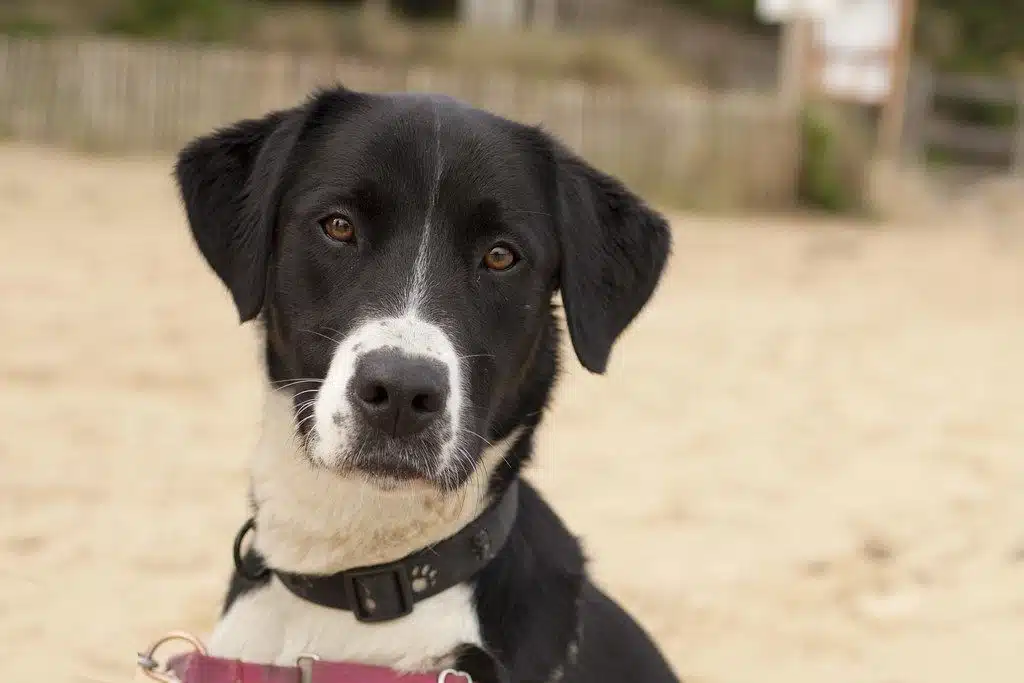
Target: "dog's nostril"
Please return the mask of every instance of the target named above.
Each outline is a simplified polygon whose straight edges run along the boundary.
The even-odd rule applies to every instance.
[[[368,383],[359,388],[358,395],[361,400],[370,405],[382,405],[387,403],[389,399],[389,395],[387,389],[381,384]]]
[[[422,413],[433,413],[440,410],[440,396],[436,393],[421,393],[414,396],[412,403],[412,408],[416,411]]]
[[[448,392],[448,376],[446,367],[434,359],[411,356],[389,349],[380,349],[365,354],[360,358],[348,390],[350,399],[368,426],[392,436],[402,438],[418,434],[440,417],[447,404]]]

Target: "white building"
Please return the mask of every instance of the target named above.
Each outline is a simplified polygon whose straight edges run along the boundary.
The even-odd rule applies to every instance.
[[[574,18],[584,8],[585,0],[459,0],[459,19],[465,23],[506,28],[522,27],[553,28]]]

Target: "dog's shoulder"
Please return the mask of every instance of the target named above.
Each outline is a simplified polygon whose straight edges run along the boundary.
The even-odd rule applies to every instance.
[[[539,682],[551,681],[596,683],[629,680],[670,683],[678,680],[646,632],[623,608],[609,598],[587,576],[585,555],[578,540],[534,487],[523,481],[521,490],[519,516],[505,549],[479,576],[475,591],[478,615],[484,642],[510,669],[512,681]]]
[[[622,681],[643,681],[647,683],[678,683],[679,680],[649,635],[623,607],[604,594],[594,583],[587,581],[582,587],[579,605],[579,631],[571,662],[562,683],[596,683]]]
[[[519,512],[514,529],[502,551],[479,575],[475,589],[476,604],[484,642],[511,669],[513,681],[545,681],[563,665],[577,635],[579,602],[585,581],[585,561],[580,544],[535,488],[523,481],[520,495]]]

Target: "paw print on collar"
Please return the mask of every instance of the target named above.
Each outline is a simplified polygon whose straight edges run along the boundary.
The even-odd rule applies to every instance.
[[[412,590],[416,593],[421,593],[436,584],[438,574],[437,570],[428,565],[421,565],[413,568],[410,576]]]

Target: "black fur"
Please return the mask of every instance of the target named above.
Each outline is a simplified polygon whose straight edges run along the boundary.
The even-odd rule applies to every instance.
[[[300,109],[273,113],[261,119],[241,121],[211,136],[197,139],[180,153],[176,173],[192,233],[202,254],[230,291],[243,322],[254,319],[261,311],[271,249],[275,209],[288,156],[301,131],[303,115]]]
[[[475,683],[511,683],[510,674],[507,669],[493,654],[475,646],[464,646],[456,652],[454,669],[469,674]]]
[[[319,93],[303,106],[240,123],[193,142],[182,153],[175,170],[197,246],[230,292],[243,322],[261,314],[265,325],[267,373],[274,381],[325,377],[331,351],[328,337],[346,334],[357,318],[392,303],[407,282],[395,274],[408,267],[438,159],[447,163],[437,202],[436,290],[428,306],[467,359],[474,429],[493,441],[521,428],[519,442],[493,475],[490,488],[497,494],[516,477],[533,452],[533,439],[558,371],[559,326],[551,297],[560,289],[571,340],[580,362],[593,373],[605,372],[614,342],[652,296],[670,252],[668,223],[617,180],[593,168],[539,129],[520,125],[438,96],[366,95],[339,88]],[[476,608],[488,650],[468,647],[457,653],[458,663],[483,683],[541,683],[559,676],[568,683],[668,682],[678,680],[642,629],[588,580],[581,545],[535,490],[523,481],[518,519],[507,545],[475,581]],[[310,226],[318,216],[342,204],[356,217],[366,241],[348,250],[327,243]],[[514,242],[525,254],[518,270],[496,275],[477,268],[479,248],[499,238]],[[236,575],[226,605],[257,584]],[[482,445],[466,443],[478,457]]]
[[[555,144],[555,163],[558,179],[558,233],[562,248],[560,280],[569,332],[580,362],[590,371],[600,373],[605,371],[612,345],[652,295],[669,254],[669,228],[664,218],[649,208],[617,180],[597,170]]]

